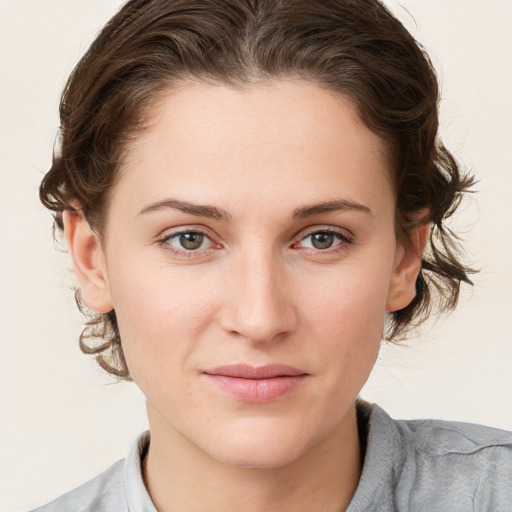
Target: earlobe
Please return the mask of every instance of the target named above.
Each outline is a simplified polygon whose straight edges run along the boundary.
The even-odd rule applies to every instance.
[[[421,268],[422,256],[430,234],[430,223],[425,223],[418,226],[411,231],[410,238],[410,245],[406,247],[399,246],[396,253],[393,272],[391,278],[386,305],[386,310],[389,312],[397,311],[408,306],[416,295],[416,281]]]
[[[80,210],[65,210],[63,216],[64,232],[68,247],[72,257],[74,270],[80,285],[83,300],[88,307],[98,313],[107,313],[113,309],[104,254],[99,237],[90,227]]]

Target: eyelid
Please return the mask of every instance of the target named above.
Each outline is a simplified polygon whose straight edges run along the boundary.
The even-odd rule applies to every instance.
[[[297,236],[296,241],[299,242],[312,234],[319,233],[330,233],[338,235],[342,238],[348,242],[354,242],[355,238],[352,232],[345,228],[341,228],[332,226],[327,226],[318,225],[309,227],[304,230]]]
[[[348,229],[331,226],[317,226],[312,226],[301,232],[298,236],[292,247],[317,254],[330,254],[347,249],[347,246],[352,244],[356,241],[353,234]],[[339,239],[339,243],[326,249],[319,249],[308,247],[299,248],[299,244],[310,236],[317,233],[324,233],[336,235]]]
[[[210,230],[202,226],[194,225],[182,226],[165,230],[156,238],[156,242],[164,249],[176,255],[180,255],[184,257],[189,258],[204,256],[205,252],[209,251],[213,249],[218,249],[222,247],[221,243],[216,242]],[[212,245],[213,246],[203,249],[192,250],[180,249],[173,246],[167,241],[184,234],[189,234],[194,233],[201,234],[209,240]]]
[[[203,235],[213,241],[213,239],[215,236],[210,229],[205,227],[206,226],[192,224],[194,225],[181,225],[174,228],[168,228],[164,230],[156,236],[156,239],[159,240],[171,238],[177,235],[189,233],[198,233]]]

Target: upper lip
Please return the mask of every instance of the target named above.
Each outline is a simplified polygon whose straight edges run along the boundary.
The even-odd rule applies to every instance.
[[[246,364],[237,364],[235,365],[226,365],[220,366],[210,369],[204,371],[205,374],[213,375],[251,379],[262,379],[280,377],[307,375],[307,373],[297,368],[282,364],[272,364],[256,367]]]

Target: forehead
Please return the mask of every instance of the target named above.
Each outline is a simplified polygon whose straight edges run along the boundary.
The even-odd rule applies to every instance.
[[[284,199],[307,197],[310,202],[327,200],[329,196],[347,195],[359,202],[367,202],[376,191],[390,191],[387,146],[383,140],[366,127],[348,98],[304,81],[275,81],[267,84],[256,84],[238,88],[222,85],[188,83],[163,93],[154,104],[148,118],[147,128],[129,144],[113,198],[130,188],[138,194],[130,196],[142,209],[144,201],[155,201],[169,195],[205,202],[218,200],[234,202],[238,198],[248,204],[254,199],[261,207],[267,200],[272,203],[279,194]]]

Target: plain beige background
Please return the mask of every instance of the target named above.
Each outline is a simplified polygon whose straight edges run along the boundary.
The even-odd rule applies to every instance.
[[[113,385],[78,348],[77,339],[81,324],[70,290],[72,282],[67,255],[56,250],[51,238],[51,219],[37,200],[38,183],[49,164],[58,124],[58,100],[67,75],[101,26],[121,3],[116,0],[0,0],[0,415],[0,510],[19,512],[43,503],[97,474],[125,454],[133,438],[146,427],[144,398],[132,383]],[[404,0],[387,2],[431,53],[443,83],[442,134],[447,144],[479,178],[476,197],[468,201],[454,228],[464,231],[470,259],[483,270],[475,279],[475,290],[465,290],[459,311],[443,319],[403,347],[384,347],[380,360],[362,396],[377,402],[396,417],[437,417],[490,424],[512,430],[511,394],[512,390],[511,278],[512,228],[512,124],[512,34],[512,0]]]

